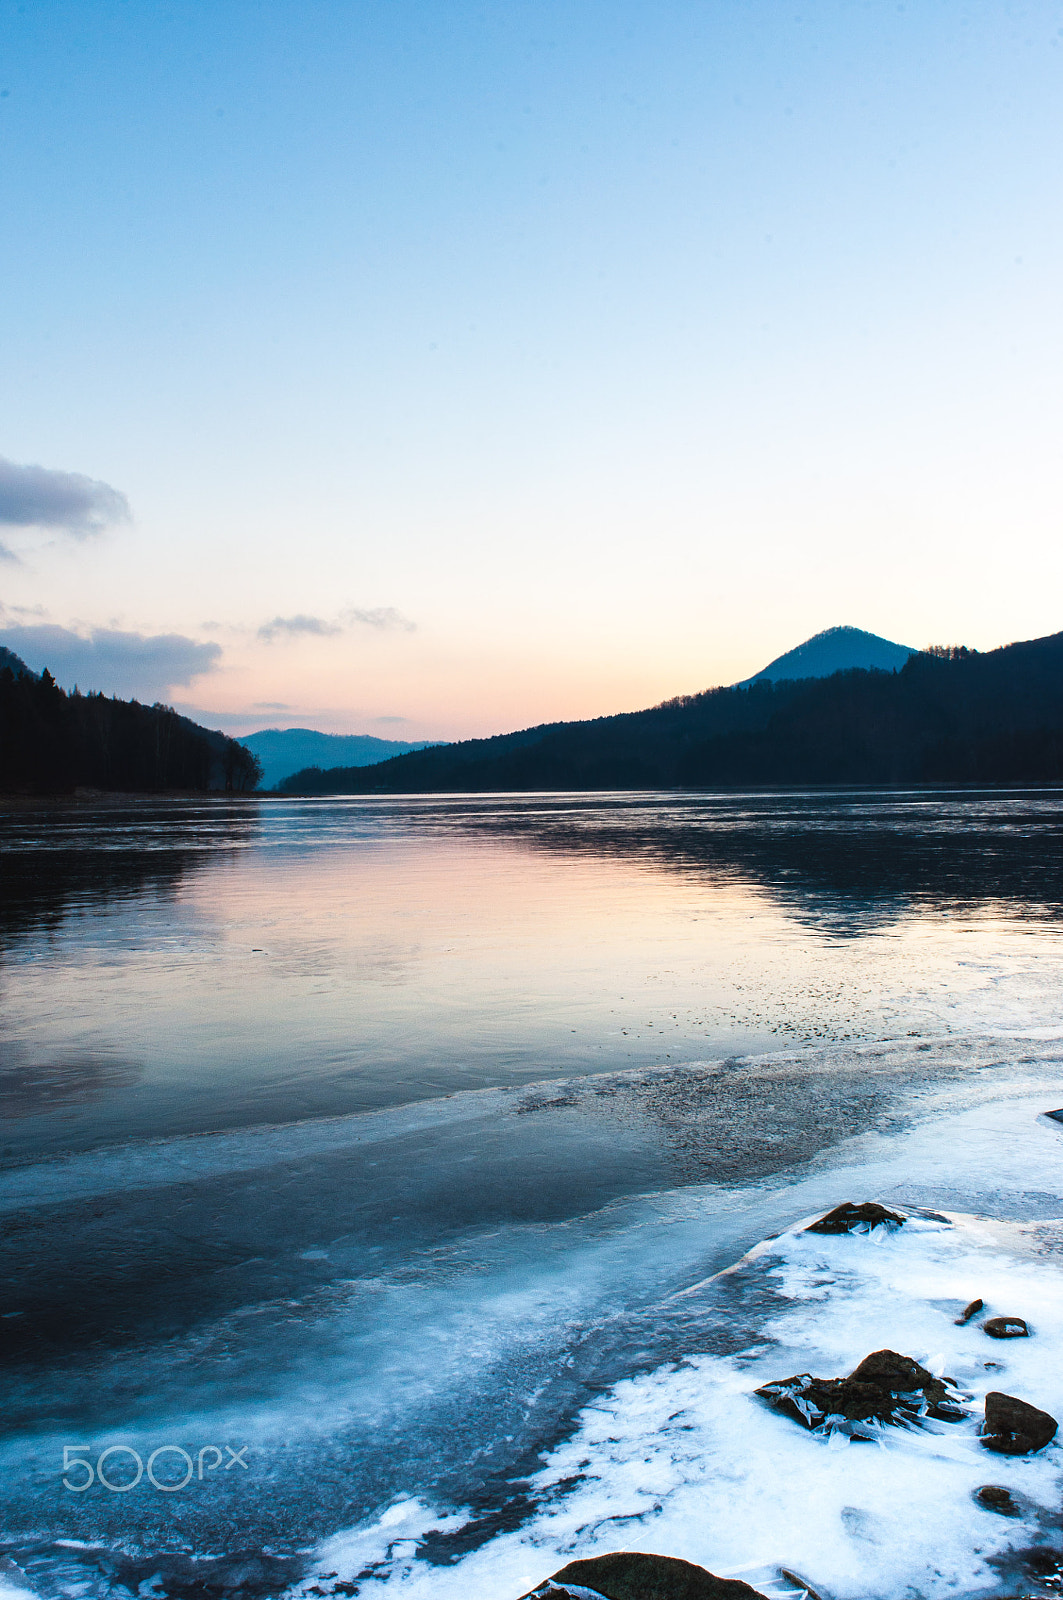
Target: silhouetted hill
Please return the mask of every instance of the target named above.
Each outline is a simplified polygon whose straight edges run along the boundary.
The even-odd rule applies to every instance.
[[[231,790],[248,791],[255,787],[261,772],[254,755],[220,732],[204,729],[165,705],[146,706],[96,694],[64,693],[46,669],[38,676],[0,662],[0,793],[63,793],[79,788],[132,792]]]
[[[262,730],[242,738],[239,742],[254,753],[262,765],[262,787],[273,788],[297,771],[310,767],[327,768],[339,766],[360,767],[383,761],[397,755],[424,748],[439,741],[406,741],[388,740],[368,735],[335,735],[304,728]]]
[[[16,676],[23,675],[33,678],[36,676],[22,659],[14,652],[0,644],[0,671],[8,667]]]
[[[822,631],[774,660],[764,669],[736,686],[743,687],[760,680],[778,681],[828,677],[838,672],[857,668],[890,671],[903,667],[913,650],[871,633],[849,626],[837,626]]]
[[[559,723],[413,753],[368,768],[297,774],[281,787],[289,793],[384,793],[759,785],[1037,782],[1063,778],[1063,633],[982,653],[959,648],[938,648],[911,655],[900,671],[850,670],[827,678],[754,682],[681,697],[648,710],[576,723]]]

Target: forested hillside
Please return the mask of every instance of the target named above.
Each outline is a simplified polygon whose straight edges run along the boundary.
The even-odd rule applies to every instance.
[[[164,705],[147,706],[94,694],[64,693],[46,670],[38,676],[27,671],[17,657],[0,668],[0,793],[63,793],[79,787],[134,792],[230,790],[247,792],[255,787],[261,770],[254,755],[226,735],[200,727]]]
[[[938,648],[913,655],[899,671],[851,670],[825,679],[754,683],[681,697],[644,711],[577,723],[563,723],[411,753],[369,768],[300,772],[282,786],[289,793],[348,793],[765,785],[1034,782],[1063,779],[1063,633],[982,653],[961,648]]]

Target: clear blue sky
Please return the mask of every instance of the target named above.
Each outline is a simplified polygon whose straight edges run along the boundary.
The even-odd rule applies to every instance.
[[[275,723],[441,737],[620,709],[745,675],[820,627],[851,622],[913,645],[959,641],[983,647],[1063,628],[1061,509],[1063,13],[1050,4],[778,3],[480,3],[55,3],[0,8],[0,457],[101,481],[129,501],[98,499],[94,529],[47,499],[34,514],[17,470],[0,483],[2,637],[55,655],[111,687],[174,699],[236,729]]]

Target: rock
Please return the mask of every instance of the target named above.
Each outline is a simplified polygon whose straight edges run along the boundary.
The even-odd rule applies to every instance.
[[[993,1338],[1002,1339],[1022,1337],[1029,1337],[1029,1329],[1027,1323],[1020,1317],[994,1317],[986,1320],[982,1325],[983,1331]]]
[[[852,1433],[852,1424],[877,1422],[885,1424],[919,1421],[924,1415],[944,1420],[959,1420],[965,1413],[947,1382],[934,1376],[912,1359],[891,1350],[873,1352],[846,1378],[820,1379],[804,1374],[770,1383],[754,1391],[759,1397],[813,1431],[839,1429]]]
[[[779,1576],[793,1586],[796,1590],[804,1592],[805,1600],[822,1600],[822,1598],[808,1582],[799,1574],[784,1567],[779,1567]]]
[[[559,1587],[551,1580],[547,1580],[540,1587],[524,1596],[520,1600],[592,1600],[602,1600],[597,1591],[592,1591],[584,1587],[573,1588]]]
[[[861,1203],[845,1202],[809,1226],[805,1231],[823,1234],[838,1234],[870,1231],[876,1227],[884,1225],[890,1228],[903,1226],[905,1220],[903,1216],[893,1212],[874,1202]]]
[[[863,1359],[850,1375],[851,1381],[876,1383],[898,1392],[934,1388],[939,1399],[945,1396],[945,1385],[943,1380],[937,1378],[913,1359],[888,1349],[884,1349],[872,1353]]]
[[[973,1316],[983,1309],[984,1303],[981,1298],[976,1298],[967,1305],[961,1316],[955,1319],[955,1325],[959,1326],[963,1326],[969,1322]]]
[[[675,1557],[635,1552],[618,1552],[569,1563],[521,1600],[583,1600],[588,1592],[607,1600],[764,1600],[758,1592],[740,1580],[719,1578],[701,1567]]]
[[[1018,1517],[1022,1510],[1013,1498],[1011,1493],[1006,1487],[994,1485],[983,1485],[974,1492],[974,1499],[985,1509],[1007,1517]]]
[[[998,1453],[1013,1455],[1033,1453],[1045,1447],[1057,1433],[1058,1423],[1051,1415],[1017,1398],[995,1391],[990,1391],[985,1398],[985,1422],[982,1442],[985,1447]]]

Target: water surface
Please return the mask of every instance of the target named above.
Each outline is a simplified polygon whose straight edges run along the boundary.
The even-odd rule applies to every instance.
[[[811,1043],[1055,1024],[1063,887],[1063,816],[1058,795],[855,794],[702,797],[661,795],[472,797],[86,808],[2,818],[4,1154],[8,1159],[106,1141],[272,1123],[400,1105],[463,1090]]]

